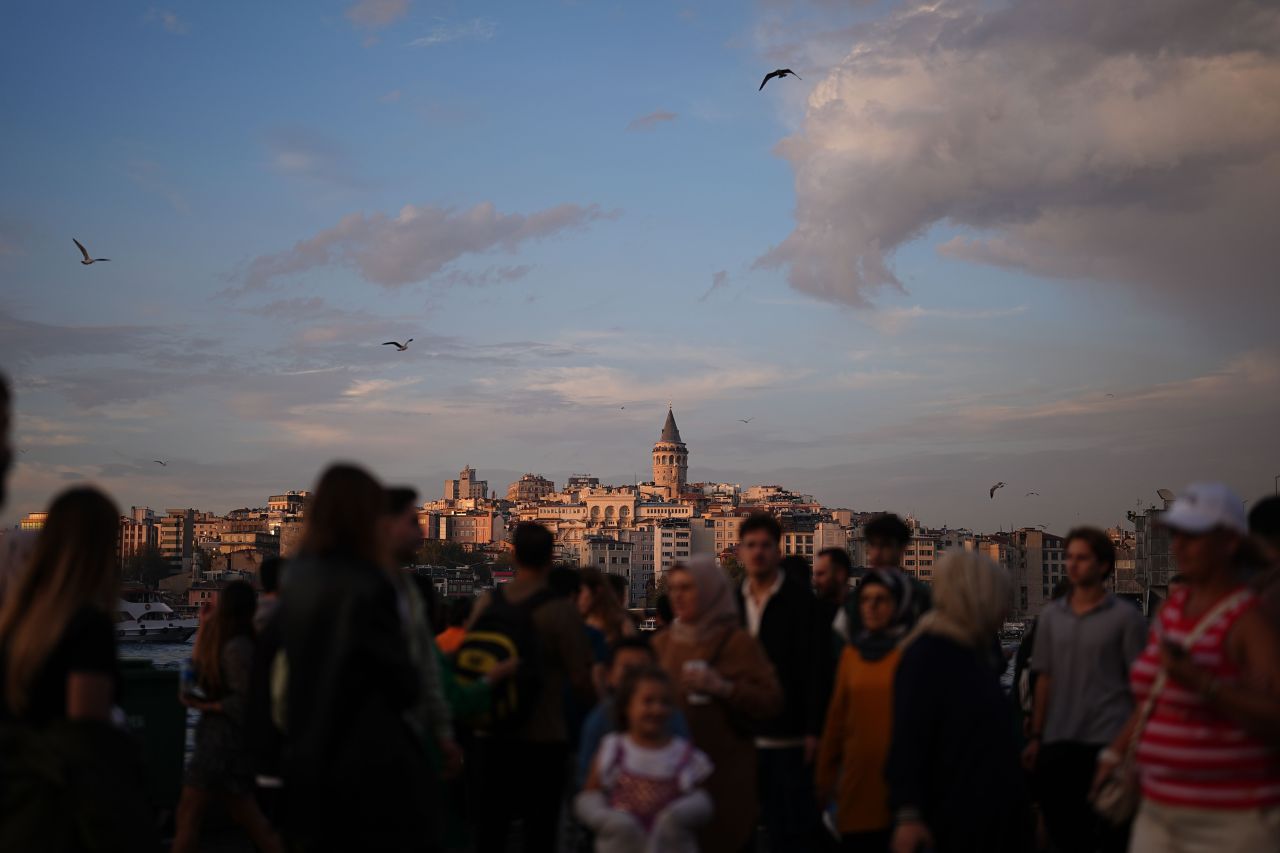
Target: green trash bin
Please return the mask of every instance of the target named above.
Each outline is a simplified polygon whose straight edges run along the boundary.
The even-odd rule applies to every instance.
[[[147,660],[120,660],[121,686],[119,703],[127,718],[128,727],[141,742],[152,802],[158,810],[173,812],[180,792],[187,736],[187,710],[178,700],[179,672],[171,669],[159,669]]]

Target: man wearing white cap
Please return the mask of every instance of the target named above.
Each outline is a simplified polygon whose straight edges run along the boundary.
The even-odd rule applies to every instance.
[[[1154,621],[1146,648],[1132,667],[1131,682],[1138,707],[1122,732],[1099,757],[1098,785],[1108,777],[1134,743],[1142,797],[1132,836],[1130,853],[1185,853],[1280,850],[1280,652],[1280,634],[1261,613],[1257,596],[1248,588],[1236,557],[1248,529],[1242,502],[1225,484],[1200,482],[1184,490],[1160,521],[1172,531],[1174,560],[1186,586],[1172,593]]]

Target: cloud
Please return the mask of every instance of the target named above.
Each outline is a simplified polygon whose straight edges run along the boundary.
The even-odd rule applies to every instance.
[[[476,18],[469,21],[452,24],[441,24],[436,26],[426,35],[410,41],[408,46],[417,47],[431,47],[459,40],[470,39],[485,41],[489,40],[496,34],[496,24],[491,20],[484,18]]]
[[[594,205],[563,204],[529,214],[500,213],[491,202],[483,202],[465,210],[427,206],[406,205],[397,215],[352,213],[335,225],[283,252],[259,256],[250,263],[245,279],[244,290],[261,289],[275,278],[333,264],[355,267],[367,281],[392,288],[429,279],[463,256],[501,249],[512,253],[528,241],[546,238],[600,220],[617,216]]]
[[[746,391],[758,392],[800,378],[799,373],[774,366],[745,367],[713,366],[696,371],[685,365],[676,375],[662,377],[633,373],[606,366],[573,366],[535,371],[521,383],[530,390],[552,392],[573,404],[588,407],[652,401],[655,405],[665,399],[704,401],[739,396]]]
[[[634,119],[626,126],[627,132],[648,131],[655,129],[659,124],[676,120],[677,114],[670,112],[660,110]]]
[[[151,7],[143,17],[144,23],[158,23],[169,33],[180,35],[186,35],[190,30],[189,24],[183,21],[173,12],[155,7]]]
[[[699,298],[698,302],[706,302],[711,295],[718,290],[726,286],[728,282],[728,274],[726,270],[721,270],[716,272],[712,276],[712,283],[707,291]]]
[[[1013,306],[1008,308],[970,310],[958,309],[930,309],[917,305],[905,308],[899,307],[878,310],[870,316],[871,323],[879,331],[885,334],[897,334],[916,320],[930,318],[958,321],[963,320],[985,320],[1009,318],[1023,314],[1028,310],[1026,305]]]
[[[385,28],[407,15],[411,0],[359,0],[346,9],[345,16],[357,27],[372,30]]]
[[[880,288],[902,288],[890,262],[895,249],[942,224],[966,232],[941,248],[947,256],[1019,269],[1035,275],[1121,284],[1193,307],[1220,301],[1227,292],[1275,303],[1273,275],[1280,262],[1274,225],[1280,193],[1280,6],[1255,0],[1173,0],[1163,3],[1076,2],[945,0],[915,4],[849,30],[852,48],[810,93],[802,127],[777,147],[795,171],[796,224],[789,236],[759,259],[757,266],[786,268],[791,286],[825,300],[866,307]]]
[[[303,178],[346,188],[367,188],[368,183],[357,176],[355,167],[350,156],[345,149],[316,131],[300,128],[279,128],[269,134],[266,143],[271,156],[270,167],[279,174]]]
[[[513,265],[488,268],[478,272],[454,270],[441,274],[437,280],[442,285],[458,285],[472,287],[482,287],[511,282],[523,279],[534,268],[529,265]]]
[[[153,349],[165,341],[162,330],[147,326],[94,324],[78,325],[56,325],[20,318],[0,307],[0,365],[26,364],[34,359],[86,355],[98,356],[136,353]]]
[[[366,397],[412,386],[420,382],[419,378],[409,378],[399,380],[381,379],[359,380],[352,383],[343,393],[343,397]]]

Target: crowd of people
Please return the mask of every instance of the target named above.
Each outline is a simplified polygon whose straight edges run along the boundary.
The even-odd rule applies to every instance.
[[[844,549],[825,549],[808,565],[783,560],[779,522],[765,513],[744,518],[739,533],[737,582],[710,556],[694,556],[666,572],[656,634],[640,632],[612,575],[555,565],[553,535],[541,525],[521,522],[510,537],[515,577],[474,600],[439,602],[431,582],[407,570],[421,541],[413,489],[385,487],[356,465],[333,465],[314,487],[297,556],[263,566],[261,587],[231,582],[202,622],[175,701],[200,714],[171,831],[158,824],[146,796],[146,769],[116,707],[121,688],[112,622],[119,588],[116,505],[98,489],[74,487],[52,501],[45,526],[19,564],[0,571],[0,850],[123,850],[199,850],[204,816],[217,803],[258,851],[330,851],[755,851],[1008,851],[1280,851],[1280,499],[1259,502],[1249,517],[1225,485],[1193,485],[1165,512],[1179,577],[1150,625],[1136,606],[1110,592],[1116,551],[1104,532],[1082,526],[1065,537],[1068,588],[1044,606],[1020,651],[1013,695],[1000,682],[1011,661],[999,635],[1013,595],[1007,571],[974,551],[947,552],[927,585],[901,568],[912,529],[896,515],[879,515],[864,526],[867,568],[857,573]],[[0,381],[0,500],[10,456],[8,391]]]

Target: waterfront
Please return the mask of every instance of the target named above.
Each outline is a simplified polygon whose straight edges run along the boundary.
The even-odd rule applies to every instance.
[[[119,644],[119,657],[124,660],[149,660],[159,669],[178,669],[184,659],[191,657],[193,647],[193,643],[189,641],[181,643],[159,643],[155,644],[137,643]]]

